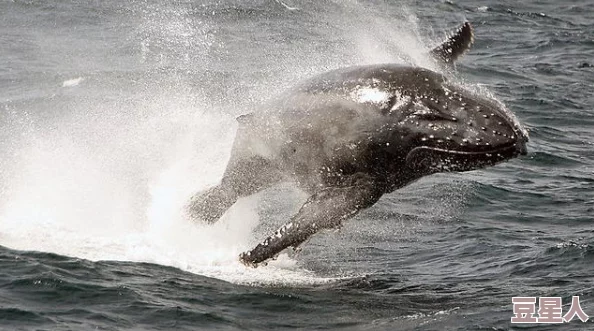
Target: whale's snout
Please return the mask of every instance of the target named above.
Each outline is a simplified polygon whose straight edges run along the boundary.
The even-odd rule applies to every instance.
[[[527,155],[528,151],[527,146],[527,144],[529,140],[528,136],[524,131],[526,130],[523,130],[517,133],[518,137],[516,144],[516,150],[519,155]]]
[[[487,99],[481,106],[477,106],[477,109],[482,109],[484,113],[489,113],[489,115],[481,114],[480,118],[485,120],[481,127],[482,131],[490,132],[492,137],[494,137],[492,145],[495,147],[500,146],[513,145],[514,149],[513,157],[520,155],[527,155],[527,144],[529,140],[528,132],[511,112],[503,105],[492,100]],[[484,128],[489,128],[485,130]]]

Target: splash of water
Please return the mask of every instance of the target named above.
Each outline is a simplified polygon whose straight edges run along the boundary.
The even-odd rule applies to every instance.
[[[236,125],[233,115],[219,110],[198,92],[185,80],[161,70],[181,58],[183,68],[191,68],[205,59],[214,43],[206,23],[196,24],[188,10],[173,10],[169,7],[159,15],[159,7],[148,10],[143,24],[126,42],[139,37],[141,65],[156,65],[163,74],[160,82],[123,86],[114,77],[89,74],[55,84],[57,89],[39,104],[34,100],[17,104],[7,110],[2,127],[10,129],[0,148],[12,161],[0,163],[0,244],[16,249],[44,251],[94,260],[120,260],[150,262],[178,267],[184,270],[239,283],[312,283],[329,281],[297,266],[295,261],[284,255],[265,268],[246,268],[238,262],[238,254],[252,246],[258,239],[252,233],[259,220],[254,208],[256,201],[252,198],[241,199],[216,225],[209,226],[191,223],[183,213],[183,207],[190,195],[219,181],[229,155]],[[336,67],[354,63],[413,61],[417,64],[429,66],[425,48],[419,37],[415,17],[404,11],[400,26],[354,2],[346,2],[345,12],[354,11],[358,14],[345,18],[334,17],[333,22],[345,25],[343,37],[358,46],[345,57],[330,65]],[[323,63],[327,53],[314,54],[306,50],[295,61],[311,60]],[[280,68],[295,67],[289,58],[285,63],[273,64]],[[312,74],[304,68],[303,79]],[[40,108],[53,116],[44,115]],[[156,78],[153,73],[146,80]],[[135,79],[124,77],[129,83]],[[337,50],[330,48],[328,54]]]

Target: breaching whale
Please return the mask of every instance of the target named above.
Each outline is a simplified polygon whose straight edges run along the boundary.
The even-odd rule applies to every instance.
[[[241,254],[239,258],[246,265],[255,266],[273,257],[288,247],[296,247],[320,230],[334,228],[363,209],[372,206],[382,195],[398,189],[422,177],[439,172],[467,171],[490,166],[526,153],[527,133],[513,115],[497,100],[477,94],[449,80],[441,74],[424,68],[392,64],[380,64],[343,68],[318,75],[286,91],[257,111],[238,117],[239,126],[226,170],[220,184],[192,197],[187,208],[191,218],[213,223],[241,197],[255,193],[282,181],[293,181],[310,196],[294,217],[250,251]],[[431,55],[447,66],[469,49],[474,39],[471,24],[465,23],[452,37],[431,51]]]

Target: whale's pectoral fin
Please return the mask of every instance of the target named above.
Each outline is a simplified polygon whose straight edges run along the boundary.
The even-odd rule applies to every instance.
[[[201,192],[192,196],[186,207],[186,210],[189,216],[194,220],[200,220],[207,223],[215,223],[225,212],[229,208],[235,203],[238,197],[226,184],[220,184],[216,186]]]
[[[443,43],[434,49],[429,53],[437,60],[446,64],[452,64],[467,51],[470,49],[474,41],[474,36],[473,29],[469,22],[465,22],[456,32]]]
[[[326,188],[311,196],[292,220],[284,225],[273,234],[267,238],[253,249],[240,255],[240,261],[249,266],[256,266],[260,263],[274,257],[286,248],[291,246],[295,248],[321,229],[328,229],[337,227],[345,220],[353,216],[359,211],[372,205],[378,200],[381,194],[370,180],[369,182],[360,182],[354,186],[334,188]]]
[[[238,159],[232,158],[229,163],[220,184],[205,191],[198,193],[191,198],[186,208],[188,215],[195,220],[200,220],[207,223],[214,223],[241,197],[253,194],[261,190],[271,186],[279,181],[281,177],[277,169],[267,160],[258,156],[254,156]]]

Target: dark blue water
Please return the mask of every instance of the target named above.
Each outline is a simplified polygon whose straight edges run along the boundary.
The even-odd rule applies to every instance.
[[[87,330],[334,329],[357,330],[589,330],[594,324],[577,320],[561,325],[512,325],[512,296],[562,297],[566,313],[573,296],[580,296],[582,310],[594,317],[594,4],[589,1],[427,1],[96,1],[78,2],[0,1],[0,286],[0,330]],[[252,110],[286,88],[320,72],[354,64],[398,62],[434,68],[424,53],[467,19],[476,29],[476,45],[459,63],[454,78],[503,101],[530,131],[529,155],[488,169],[466,173],[433,175],[385,197],[337,231],[317,235],[297,254],[284,255],[264,268],[248,269],[239,264],[236,256],[282,224],[297,210],[306,196],[289,186],[280,186],[241,201],[215,226],[193,225],[180,216],[180,209],[191,193],[218,182],[227,161],[236,126],[234,117]]]

